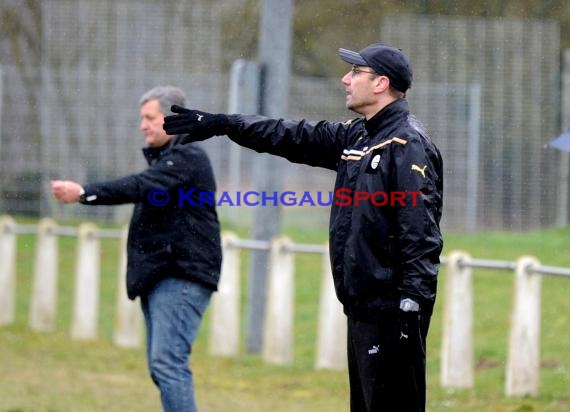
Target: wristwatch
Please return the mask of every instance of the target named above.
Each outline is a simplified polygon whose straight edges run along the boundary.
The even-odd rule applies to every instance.
[[[413,300],[409,298],[406,298],[400,301],[400,310],[404,311],[405,312],[415,312],[419,311],[419,304]]]
[[[81,203],[85,203],[86,201],[86,196],[85,191],[83,187],[81,187],[79,195],[79,202]]]

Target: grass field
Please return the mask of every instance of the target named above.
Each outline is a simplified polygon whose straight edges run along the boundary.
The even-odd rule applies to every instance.
[[[100,338],[92,342],[79,342],[68,339],[75,259],[75,242],[70,238],[62,238],[59,243],[61,256],[57,329],[52,333],[32,333],[27,326],[32,267],[35,244],[33,236],[21,235],[18,242],[17,317],[15,324],[0,328],[0,412],[57,411],[160,411],[157,392],[147,375],[143,349],[119,349],[111,343],[115,312],[117,257],[117,240],[104,240],[102,245]],[[486,411],[491,412],[570,411],[570,279],[547,277],[543,279],[540,396],[533,398],[508,398],[504,396],[504,381],[512,291],[512,273],[478,270],[475,274],[475,341],[476,379],[474,389],[455,391],[443,390],[439,384],[442,299],[437,304],[428,341],[428,410],[432,412],[445,411]],[[208,355],[209,315],[205,320],[192,357],[198,402],[202,412],[246,411],[250,412],[347,411],[348,390],[346,371],[313,371],[321,260],[318,256],[300,255],[296,260],[295,362],[292,366],[280,367],[265,364],[258,355],[243,353],[235,359],[214,358]],[[484,233],[473,235],[445,235],[445,253],[457,249],[467,250],[475,258],[513,260],[522,255],[533,255],[546,265],[570,267],[570,228],[518,234]],[[308,230],[293,228],[286,232],[295,241],[303,243],[325,243],[327,230]],[[440,287],[445,275],[445,268],[441,268]],[[244,237],[247,231],[235,229]]]

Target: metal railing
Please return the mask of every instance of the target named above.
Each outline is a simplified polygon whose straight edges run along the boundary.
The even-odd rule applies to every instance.
[[[53,331],[55,320],[58,267],[57,237],[77,237],[76,281],[71,336],[75,339],[95,339],[97,334],[99,268],[100,264],[99,243],[100,239],[119,239],[120,259],[118,266],[117,320],[114,341],[119,346],[140,346],[140,308],[126,297],[124,281],[126,266],[126,229],[103,229],[87,222],[76,227],[58,226],[52,219],[42,219],[36,224],[17,224],[10,216],[2,216],[0,223],[0,325],[12,323],[15,317],[16,255],[17,235],[37,235],[33,291],[30,306],[30,327],[35,330]],[[508,395],[537,395],[538,391],[541,276],[570,277],[570,268],[542,265],[536,258],[524,256],[514,261],[471,258],[466,252],[452,251],[441,257],[441,264],[446,266],[443,329],[441,380],[443,386],[453,388],[470,387],[474,385],[473,344],[473,294],[472,277],[475,269],[504,271],[514,273],[514,300],[506,377],[506,391]],[[214,299],[212,319],[217,328],[212,330],[211,342],[216,342],[211,352],[215,356],[236,356],[239,347],[240,257],[240,250],[268,250],[271,260],[268,288],[268,313],[272,313],[266,326],[269,331],[265,339],[271,341],[272,353],[264,353],[265,361],[284,364],[292,361],[292,323],[294,307],[294,255],[301,253],[322,255],[322,263],[316,368],[338,369],[346,367],[345,353],[327,343],[331,341],[345,342],[346,324],[342,308],[335,295],[327,245],[295,243],[284,237],[266,241],[239,238],[231,233],[222,233],[224,260],[219,290]]]

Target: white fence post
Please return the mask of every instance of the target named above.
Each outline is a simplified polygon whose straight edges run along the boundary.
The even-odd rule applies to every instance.
[[[470,257],[466,252],[456,251],[449,254],[446,278],[443,323],[443,336],[441,354],[441,386],[449,388],[471,388],[474,384],[473,335],[473,302],[472,269],[462,264],[469,263]]]
[[[530,272],[529,268],[539,265],[539,261],[533,257],[521,257],[517,261],[514,284],[514,305],[511,320],[506,376],[506,396],[538,395],[540,360],[540,327],[541,293],[541,275]]]
[[[271,244],[267,298],[263,346],[263,359],[269,363],[284,365],[293,363],[293,316],[294,294],[294,254],[290,251],[292,243],[287,237],[281,237],[273,240]]]
[[[240,250],[236,245],[238,239],[235,234],[225,231],[222,235],[222,240],[223,256],[220,281],[218,287],[218,291],[213,295],[212,304],[211,332],[209,346],[210,354],[214,356],[223,356],[230,357],[238,355],[239,350],[240,308]]]
[[[342,307],[336,296],[332,274],[329,251],[328,246],[323,256],[320,297],[319,304],[319,315],[317,345],[315,369],[326,369],[339,370],[346,369],[347,365],[347,353],[346,349],[347,335],[347,320]]]
[[[30,307],[29,324],[32,330],[48,332],[55,330],[55,323],[57,303],[58,271],[58,263],[59,259],[58,250],[57,224],[53,219],[45,218],[38,221],[34,273],[32,295]]]
[[[15,312],[16,274],[15,270],[16,254],[16,222],[9,216],[5,215],[0,218],[0,311],[0,325],[6,325],[14,322],[15,316]]]
[[[117,346],[131,348],[140,346],[141,340],[142,314],[138,298],[134,301],[130,300],[127,295],[126,284],[127,258],[127,244],[128,228],[122,228],[119,249],[120,249],[118,269],[117,302],[116,322],[114,336],[114,341]]]
[[[77,248],[75,282],[74,302],[71,332],[72,339],[93,339],[97,338],[98,322],[99,290],[100,258],[100,242],[96,235],[97,227],[90,223],[84,223],[79,226]]]

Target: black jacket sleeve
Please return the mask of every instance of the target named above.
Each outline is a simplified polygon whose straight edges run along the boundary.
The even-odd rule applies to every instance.
[[[440,154],[427,138],[415,135],[409,138],[405,145],[396,145],[394,153],[392,190],[409,194],[405,199],[404,205],[398,205],[396,210],[397,236],[399,258],[402,281],[399,287],[402,299],[408,297],[419,302],[432,302],[435,294],[440,255],[443,244],[439,227],[443,190],[442,171],[442,160]]]
[[[186,145],[177,145],[155,163],[140,173],[127,176],[114,180],[83,185],[85,192],[83,204],[92,205],[114,205],[139,202],[144,201],[152,189],[163,189],[168,191],[182,187],[188,188],[190,187],[206,191],[215,191],[215,184],[209,172],[210,167],[205,156],[201,155],[201,150],[190,143]]]
[[[326,121],[312,122],[305,120],[296,121],[280,119],[271,119],[257,115],[229,115],[232,124],[228,137],[240,145],[261,152],[276,155],[295,163],[300,163],[335,170],[345,144],[350,126],[350,122],[342,123],[335,123]]]

